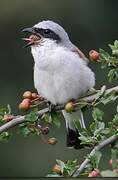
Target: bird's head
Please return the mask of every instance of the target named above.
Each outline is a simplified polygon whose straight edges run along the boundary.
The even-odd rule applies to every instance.
[[[60,45],[67,47],[72,47],[72,44],[70,40],[69,39],[68,35],[64,29],[58,24],[52,21],[51,21],[47,20],[49,21],[44,21],[40,22],[32,27],[31,28],[27,28],[23,29],[23,32],[27,32],[31,34],[30,35],[28,38],[24,38],[22,39],[28,42],[25,46],[25,47],[32,46],[32,47],[35,46],[40,45],[45,42],[51,40],[53,43],[53,41],[58,44],[60,43]]]

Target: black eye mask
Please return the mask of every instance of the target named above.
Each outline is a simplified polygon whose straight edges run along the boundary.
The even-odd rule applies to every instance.
[[[55,40],[58,42],[62,41],[61,40],[60,36],[56,34],[56,33],[49,29],[47,29],[37,28],[33,27],[33,30],[38,34],[45,38],[47,38]]]

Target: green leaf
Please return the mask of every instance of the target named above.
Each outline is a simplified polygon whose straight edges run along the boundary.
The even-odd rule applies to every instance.
[[[113,119],[112,121],[115,126],[117,127],[118,125],[118,114],[116,114]]]
[[[77,160],[68,160],[66,164],[66,167],[70,168],[70,169],[76,166],[77,164]]]
[[[110,49],[111,48],[113,56],[114,55],[118,55],[118,41],[116,40],[115,39],[114,45],[109,44]]]
[[[64,174],[70,176],[75,169],[77,165],[77,160],[68,160],[66,164],[65,165],[64,171],[63,174],[64,176]]]
[[[114,55],[118,55],[118,48],[113,47],[112,50],[112,54]]]
[[[12,113],[11,108],[11,107],[8,103],[7,108],[8,114],[11,114]]]
[[[59,128],[60,128],[61,124],[59,120],[57,119],[56,119],[52,122]]]
[[[4,116],[0,115],[0,123],[3,123],[4,122],[3,117]]]
[[[45,113],[44,117],[43,117],[45,121],[45,122],[49,123],[53,123],[51,122],[53,121],[51,116],[50,113]]]
[[[94,137],[92,137],[85,133],[85,134],[82,132],[80,132],[80,136],[79,139],[81,140],[81,144],[88,145],[94,145],[95,141],[96,140],[92,138]]]
[[[94,120],[89,126],[89,129],[93,134],[96,128],[97,128],[96,123]]]
[[[115,40],[114,43],[114,45],[117,49],[118,47],[118,40]]]
[[[31,122],[35,122],[37,120],[38,116],[37,112],[33,111],[32,111],[27,115],[25,117],[25,121]]]
[[[8,114],[9,110],[8,107],[0,107],[0,115],[3,116],[6,114]]]
[[[21,134],[25,137],[26,137],[31,134],[31,133],[30,129],[26,126],[22,127],[20,129]]]
[[[102,49],[99,49],[100,55],[100,60],[104,60],[108,61],[110,57],[109,53],[108,53]]]
[[[95,121],[91,123],[89,127],[89,128],[91,132],[93,137],[95,137],[97,141],[102,140],[102,138],[106,135],[110,133],[110,129],[109,128],[105,128],[105,123],[100,121]]]
[[[112,92],[105,94],[104,97],[102,97],[100,102],[104,104],[105,105],[111,102],[114,102],[118,97],[118,96],[115,91],[112,91]]]
[[[118,114],[118,105],[116,109],[116,110]]]
[[[39,135],[40,134],[40,130],[36,128],[35,129],[35,124],[28,121],[28,122],[23,123],[19,125],[19,133],[20,133],[25,137],[29,136],[30,135]]]
[[[59,128],[60,128],[61,124],[59,118],[59,114],[56,112],[52,112],[51,115],[52,120],[55,125]]]
[[[114,148],[112,149],[111,150],[111,154],[112,164],[112,168],[115,169],[117,168],[117,155],[118,151],[117,153],[118,150]]]
[[[26,122],[24,123],[19,124],[19,128],[25,127],[27,125]]]
[[[97,127],[95,131],[94,132],[94,136],[96,136],[100,134],[103,129],[104,131],[105,125],[105,123],[104,122],[100,122],[100,120],[97,124]]]
[[[5,141],[6,142],[10,139],[11,135],[10,133],[6,132],[2,132],[0,135],[0,141]]]
[[[60,177],[64,176],[62,177],[67,177],[65,176],[69,177],[75,169],[77,165],[77,160],[68,160],[65,164],[64,162],[60,160],[56,160],[56,161],[59,166],[61,170],[62,176]]]
[[[95,121],[100,120],[104,119],[103,118],[104,112],[102,111],[98,108],[94,108],[92,114],[92,116]]]
[[[102,153],[100,151],[96,151],[95,155],[96,157],[96,168],[100,167],[99,166],[100,161],[102,156]]]
[[[98,129],[104,129],[105,127],[105,123],[103,122],[98,121]]]
[[[96,151],[96,153],[92,156],[88,156],[88,158],[89,158],[92,165],[93,169],[97,168],[98,170],[100,160],[102,156],[102,155],[100,151]]]
[[[62,176],[56,173],[55,174],[53,173],[51,174],[49,174],[45,177],[62,177]]]
[[[75,126],[78,131],[82,129],[81,126],[79,118],[77,119],[73,119],[73,121],[75,125]]]
[[[95,102],[97,100],[104,95],[106,88],[105,84],[104,86],[101,87],[101,91],[100,89],[96,95]]]
[[[102,129],[101,133],[104,135],[108,135],[110,133],[110,129],[108,128],[104,128],[106,129]]]
[[[118,70],[114,68],[115,69],[111,69],[108,74],[109,82],[113,82],[111,81],[116,80],[118,79]]]
[[[109,170],[104,170],[106,171],[101,171],[101,176],[104,177],[118,177],[118,174],[116,172]]]

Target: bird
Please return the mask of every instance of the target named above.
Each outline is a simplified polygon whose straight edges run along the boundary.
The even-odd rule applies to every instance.
[[[31,27],[25,28],[21,31],[30,33],[30,36],[22,39],[26,41],[25,47],[31,46],[31,53],[33,57],[34,61],[34,85],[37,91],[40,95],[46,99],[53,105],[61,105],[76,99],[80,97],[90,89],[94,87],[95,83],[95,75],[93,71],[89,68],[88,64],[88,60],[82,51],[75,45],[71,41],[67,33],[63,27],[57,23],[53,21],[49,20],[44,20],[40,22]],[[74,112],[69,113],[64,110],[61,111],[63,115],[66,123],[67,135],[67,147],[78,149],[80,149],[83,147],[79,138],[80,135],[78,130],[75,125],[74,121],[75,119],[79,121],[82,128],[86,128],[85,125],[81,109]]]

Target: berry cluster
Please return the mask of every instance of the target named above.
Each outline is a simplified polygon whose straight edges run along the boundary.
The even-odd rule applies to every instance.
[[[33,92],[33,93],[30,91],[25,91],[23,94],[23,98],[24,98],[20,104],[19,105],[19,109],[21,110],[25,110],[23,111],[29,110],[32,104],[37,101],[42,101],[45,99],[39,95],[38,94]]]

